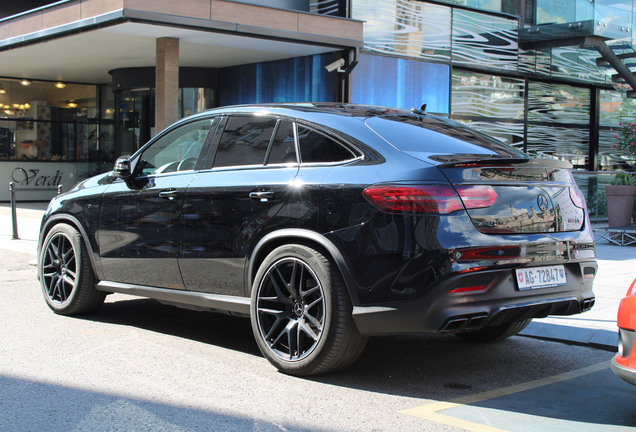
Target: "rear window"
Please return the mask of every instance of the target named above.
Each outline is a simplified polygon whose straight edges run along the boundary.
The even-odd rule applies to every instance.
[[[516,149],[475,131],[459,123],[430,116],[380,116],[367,118],[364,123],[400,151],[411,153],[444,154],[468,154],[501,155],[519,157],[526,156]]]

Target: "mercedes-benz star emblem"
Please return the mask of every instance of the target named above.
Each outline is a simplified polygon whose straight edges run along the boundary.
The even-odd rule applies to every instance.
[[[548,198],[543,194],[539,194],[537,198],[537,200],[538,208],[543,212],[547,211],[547,210],[549,206]]]

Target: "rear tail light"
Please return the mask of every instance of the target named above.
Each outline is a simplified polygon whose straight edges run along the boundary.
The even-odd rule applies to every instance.
[[[490,207],[497,200],[497,195],[493,187],[486,185],[469,185],[467,186],[457,186],[456,189],[462,201],[467,209],[473,209]]]
[[[399,185],[383,185],[368,187],[362,192],[366,199],[373,205],[380,210],[391,213],[414,213],[447,214],[458,210],[488,207],[494,203],[497,197],[496,193],[491,186],[459,186],[455,189],[450,185],[419,185],[415,186]]]
[[[474,286],[464,287],[454,289],[448,292],[451,293],[459,293],[474,292],[484,290],[486,286],[484,285],[478,285]]]
[[[487,247],[463,248],[454,250],[453,257],[457,262],[463,262],[489,260],[496,261],[510,259],[515,259],[520,257],[522,253],[521,246],[489,246]]]
[[[582,209],[585,209],[586,207],[585,197],[584,196],[580,189],[576,187],[569,187],[570,197],[575,206]]]

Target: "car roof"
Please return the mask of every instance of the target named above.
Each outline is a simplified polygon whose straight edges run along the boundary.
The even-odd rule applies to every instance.
[[[357,117],[363,120],[368,117],[390,115],[415,116],[425,114],[419,110],[410,110],[371,105],[328,102],[306,102],[304,103],[284,103],[252,104],[228,106],[211,109],[197,114],[203,116],[211,114],[260,112],[266,111],[274,114],[285,115],[293,117],[305,117],[305,115],[318,114],[331,114],[346,117]]]

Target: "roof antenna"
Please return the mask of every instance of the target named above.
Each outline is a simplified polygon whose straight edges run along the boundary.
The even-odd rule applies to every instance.
[[[413,108],[411,111],[417,114],[423,115],[426,113],[426,109],[427,105],[425,102],[424,104],[422,104],[420,108]]]

